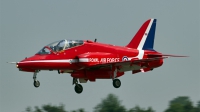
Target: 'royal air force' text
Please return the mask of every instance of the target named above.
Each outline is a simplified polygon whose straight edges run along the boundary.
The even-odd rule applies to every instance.
[[[101,63],[105,63],[118,62],[120,61],[120,58],[99,58],[101,59],[97,58],[89,58],[89,62],[96,62]]]

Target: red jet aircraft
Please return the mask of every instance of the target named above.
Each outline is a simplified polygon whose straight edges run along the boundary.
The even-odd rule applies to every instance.
[[[163,59],[170,57],[185,57],[183,56],[168,55],[155,51],[153,48],[154,44],[154,40],[156,25],[156,19],[149,19],[144,23],[136,34],[132,39],[128,45],[124,46],[119,46],[107,44],[100,43],[95,41],[87,40],[68,40],[66,39],[54,42],[43,47],[39,52],[34,55],[19,62],[10,62],[12,63],[16,63],[16,67],[21,71],[29,72],[33,72],[33,77],[34,83],[33,83],[35,87],[40,87],[40,82],[36,78],[38,72],[42,70],[57,70],[59,74],[62,73],[69,73],[73,79],[73,84],[75,84],[75,92],[79,94],[83,91],[83,87],[78,83],[78,78],[80,83],[86,83],[89,79],[89,81],[93,82],[97,79],[113,79],[113,87],[118,88],[122,85],[118,77],[123,76],[125,71],[132,71],[132,75],[139,72],[146,72],[151,71],[155,68],[160,67],[163,63]]]

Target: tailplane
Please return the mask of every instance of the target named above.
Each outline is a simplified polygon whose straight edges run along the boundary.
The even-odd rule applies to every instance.
[[[156,27],[156,21],[158,20],[154,19],[150,19],[146,21],[141,27],[130,42],[126,47],[138,49],[147,50],[154,50],[153,48],[154,44],[154,40]]]

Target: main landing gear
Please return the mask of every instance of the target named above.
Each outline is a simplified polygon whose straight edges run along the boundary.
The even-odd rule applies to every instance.
[[[82,93],[83,89],[83,88],[81,84],[78,84],[77,78],[73,78],[73,84],[75,84],[75,85],[74,89],[77,94],[78,94]]]
[[[113,85],[115,88],[119,88],[121,85],[121,81],[118,79],[114,79],[113,81]]]
[[[71,84],[75,84],[75,85],[74,89],[77,94],[78,94],[82,93],[83,89],[83,88],[81,84],[78,84],[78,82],[77,78],[73,78],[73,83]],[[115,88],[119,88],[121,85],[121,81],[118,79],[113,79],[113,85]]]
[[[83,88],[81,84],[78,84],[78,82],[77,78],[73,78],[73,83],[71,84],[75,84],[75,85],[74,89],[77,94],[78,94],[82,93],[83,89]],[[113,85],[115,88],[119,88],[121,85],[121,81],[118,79],[113,79]]]
[[[77,78],[73,78],[73,84],[72,82],[73,86],[75,83],[75,85],[74,89],[77,94],[78,94],[82,93],[83,89],[82,85],[80,84],[78,84],[78,82]],[[40,85],[40,83],[37,79],[37,73],[40,71],[35,71],[33,75],[33,78],[34,82],[33,83],[34,87],[38,88]],[[121,85],[121,81],[118,79],[113,79],[113,85],[115,88],[119,88]]]
[[[35,71],[33,75],[33,80],[34,80],[33,84],[37,89],[40,85],[40,83],[37,79],[37,75],[38,71]]]

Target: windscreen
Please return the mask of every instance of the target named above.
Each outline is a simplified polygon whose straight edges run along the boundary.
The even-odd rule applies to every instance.
[[[37,54],[50,54],[52,49],[53,52],[57,52],[71,48],[81,45],[84,43],[82,40],[59,40],[61,41],[57,41],[49,44],[41,49]],[[47,47],[49,48],[46,48]]]

